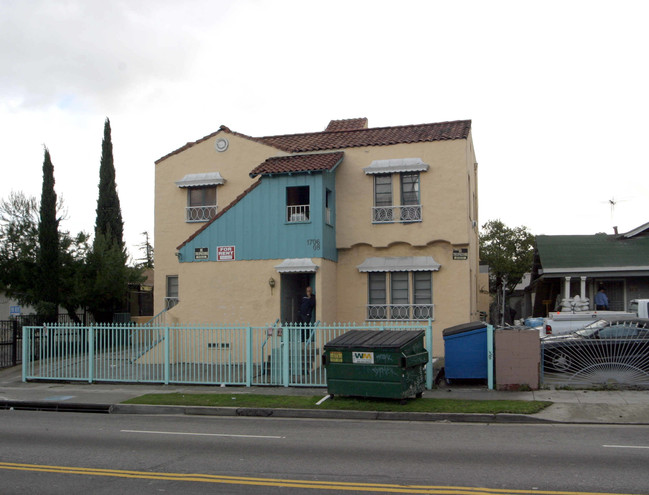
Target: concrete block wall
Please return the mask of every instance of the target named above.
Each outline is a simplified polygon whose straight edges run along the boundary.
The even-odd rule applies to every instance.
[[[497,329],[494,333],[495,377],[496,389],[501,390],[518,390],[523,387],[528,387],[534,390],[539,389],[540,363],[540,337],[538,331],[529,329],[515,328],[508,329]]]

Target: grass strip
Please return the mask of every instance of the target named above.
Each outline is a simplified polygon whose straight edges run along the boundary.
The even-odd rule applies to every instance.
[[[199,406],[224,407],[285,408],[371,411],[458,413],[471,413],[494,414],[502,413],[529,414],[537,413],[553,403],[546,401],[481,400],[432,399],[428,398],[410,399],[403,405],[397,400],[367,398],[337,397],[327,400],[320,405],[315,405],[323,396],[293,396],[238,393],[193,394],[169,393],[167,394],[148,394],[127,400],[124,404]]]

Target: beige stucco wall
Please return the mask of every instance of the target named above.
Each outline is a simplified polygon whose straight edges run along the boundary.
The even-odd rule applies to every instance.
[[[338,248],[347,248],[359,243],[365,243],[378,247],[384,247],[397,240],[406,238],[412,245],[424,245],[433,241],[444,240],[455,244],[470,243],[467,225],[469,206],[467,195],[467,152],[465,139],[424,143],[416,143],[387,146],[345,149],[345,159],[336,172],[337,244]],[[422,222],[406,224],[372,224],[372,215],[374,183],[372,175],[366,175],[362,170],[374,161],[395,158],[420,158],[429,165],[428,171],[420,173],[420,189],[422,209]],[[400,183],[398,174],[393,174],[392,188],[394,205],[400,205]]]
[[[280,260],[261,260],[249,261],[243,260],[229,262],[196,262],[176,263],[176,268],[179,279],[179,304],[170,310],[167,315],[167,321],[173,324],[188,323],[227,325],[262,325],[271,323],[279,317],[280,299],[280,290],[279,283],[273,288],[268,284],[271,277],[280,282],[275,266],[279,264]]]
[[[478,319],[478,303],[477,166],[470,135],[469,139],[344,149],[345,157],[336,172],[336,228],[339,259],[337,263],[321,259],[312,260],[319,266],[314,287],[317,296],[316,319],[325,322],[364,322],[366,317],[367,296],[367,275],[356,268],[369,256],[432,256],[442,267],[433,274],[433,301],[435,310],[433,355],[443,355],[442,329],[453,325]],[[249,172],[268,157],[287,154],[278,150],[239,136],[224,132],[156,163],[155,233],[155,312],[163,309],[167,275],[178,275],[180,304],[168,312],[167,321],[171,323],[198,323],[264,325],[274,322],[280,315],[280,277],[275,268],[282,260],[179,263],[175,255],[176,247],[204,224],[184,222],[187,190],[178,188],[174,183],[186,174],[219,171],[227,182],[216,190],[219,210],[226,206],[256,180],[249,177]],[[374,160],[419,157],[431,167],[420,175],[422,222],[406,224],[372,224],[373,178],[362,171]],[[230,143],[228,150],[222,154],[215,151],[214,142],[217,137],[226,137]],[[393,174],[393,204],[400,204],[400,184],[398,174]],[[453,260],[453,249],[468,248],[468,260]],[[272,291],[267,282],[272,276],[278,282]]]

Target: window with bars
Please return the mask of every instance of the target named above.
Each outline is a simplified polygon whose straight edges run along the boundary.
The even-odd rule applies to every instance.
[[[401,221],[417,221],[421,220],[420,193],[420,176],[419,172],[412,172],[408,173],[401,173]]]
[[[395,205],[393,194],[393,174],[378,174],[374,175],[374,205],[372,209],[372,219],[373,223],[388,223],[399,222],[404,223],[421,221],[420,172],[403,172],[399,174],[400,180],[400,195],[401,205]]]
[[[166,290],[165,305],[166,309],[170,309],[176,305],[179,301],[179,281],[177,275],[168,275],[166,278]]]
[[[217,214],[217,197],[216,186],[210,186],[208,187],[192,187],[187,189],[187,199],[186,222],[201,222],[208,221]]]
[[[389,174],[374,175],[374,199],[373,220],[376,222],[393,222],[392,176]]]
[[[419,272],[368,272],[368,320],[417,320],[433,318],[432,289],[432,272],[423,271]]]

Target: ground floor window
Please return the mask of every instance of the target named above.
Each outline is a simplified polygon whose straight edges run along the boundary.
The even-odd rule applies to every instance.
[[[168,275],[166,279],[166,287],[165,308],[170,309],[179,303],[179,284],[177,275]]]
[[[432,289],[432,271],[419,271],[417,272],[368,272],[368,302],[367,319],[372,320],[419,320],[433,318]]]

